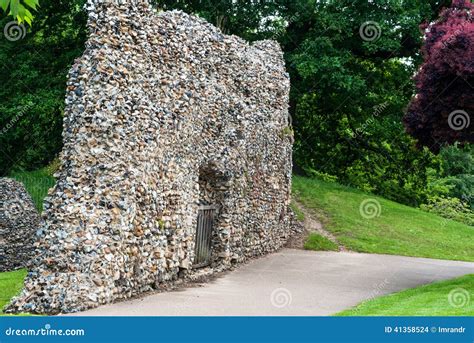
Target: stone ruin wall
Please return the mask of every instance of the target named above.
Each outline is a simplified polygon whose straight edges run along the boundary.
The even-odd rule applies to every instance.
[[[213,237],[212,269],[223,270],[238,262],[276,250],[285,243],[290,233],[290,202],[292,138],[288,117],[289,81],[280,47],[274,41],[261,41],[250,45],[238,37],[225,35],[203,20],[177,11],[157,13],[144,1],[95,0],[88,3],[90,35],[83,56],[75,62],[69,76],[64,124],[64,148],[61,154],[62,166],[56,176],[58,181],[45,202],[45,222],[42,227],[34,267],[25,281],[25,289],[6,309],[11,312],[57,313],[79,311],[145,292],[192,273],[198,204],[217,203],[220,209]]]
[[[40,221],[40,217],[33,201],[22,183],[8,178],[0,178],[0,272],[10,271],[22,268],[29,267],[31,261],[33,256],[35,237]]]

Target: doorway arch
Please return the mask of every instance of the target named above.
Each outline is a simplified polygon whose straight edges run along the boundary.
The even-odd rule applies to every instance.
[[[225,251],[227,246],[222,230],[223,224],[222,220],[225,215],[226,209],[225,202],[228,189],[228,178],[222,173],[218,169],[214,164],[207,164],[199,168],[199,182],[198,180],[199,191],[198,210],[196,224],[193,267],[199,268],[211,265],[216,263]]]

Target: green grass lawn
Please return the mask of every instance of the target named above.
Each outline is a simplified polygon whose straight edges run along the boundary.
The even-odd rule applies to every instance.
[[[351,309],[341,312],[336,315],[343,316],[474,316],[474,273],[457,279],[439,282],[411,289],[366,301]]]
[[[41,212],[43,209],[43,201],[47,194],[49,189],[53,187],[55,183],[55,179],[53,178],[52,173],[48,167],[35,171],[27,172],[16,172],[9,176],[17,181],[22,182],[32,198],[37,208]]]
[[[310,233],[304,245],[304,249],[308,250],[329,251],[337,251],[339,250],[338,245],[333,242],[327,238],[320,235],[316,233]]]
[[[9,302],[11,298],[17,295],[21,290],[23,286],[23,281],[26,276],[27,271],[23,269],[21,270],[0,273],[0,315],[4,306]]]
[[[339,242],[351,250],[361,252],[388,254],[455,260],[474,261],[474,227],[450,220],[410,207],[334,183],[330,183],[319,180],[295,176],[293,180],[293,193],[303,205],[314,212],[324,224],[325,229],[333,233]],[[366,210],[361,212],[360,208],[365,202],[369,204]]]

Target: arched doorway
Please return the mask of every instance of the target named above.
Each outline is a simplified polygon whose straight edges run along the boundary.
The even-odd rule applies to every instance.
[[[221,215],[224,209],[225,192],[227,188],[227,184],[226,179],[223,174],[218,172],[216,168],[212,165],[207,165],[200,168],[199,175],[199,198],[195,239],[195,249],[193,267],[198,268],[209,266],[215,259],[220,250],[222,250],[222,244],[219,232],[219,224]]]

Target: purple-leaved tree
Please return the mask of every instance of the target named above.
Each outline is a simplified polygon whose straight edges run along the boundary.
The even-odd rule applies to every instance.
[[[422,29],[425,30],[425,41],[422,50],[424,61],[415,78],[417,93],[409,105],[404,121],[407,132],[416,138],[420,147],[427,146],[430,150],[437,152],[441,146],[446,144],[474,142],[474,78],[474,28],[473,15],[474,5],[468,0],[454,0],[451,7],[443,10],[440,14],[440,18],[434,23],[422,25]]]

